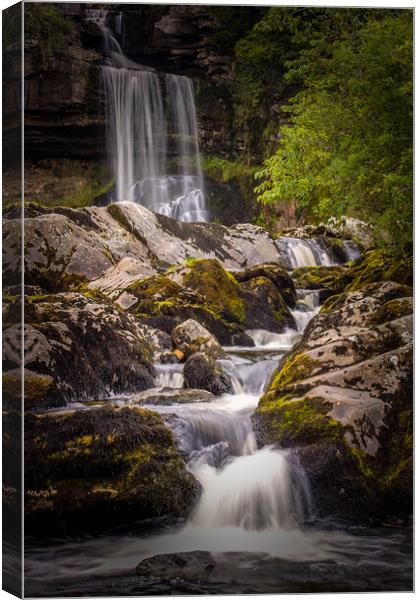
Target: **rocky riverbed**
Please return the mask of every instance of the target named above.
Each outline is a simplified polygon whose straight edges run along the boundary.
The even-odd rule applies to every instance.
[[[47,209],[29,204],[25,224],[25,507],[28,587],[33,595],[73,594],[178,592],[183,593],[314,591],[411,589],[410,534],[412,475],[412,287],[409,264],[392,262],[376,249],[364,250],[362,242],[323,227],[289,231],[275,239],[259,226],[177,222],[136,204],[125,202],[104,207]],[[11,209],[3,225],[7,253],[3,262],[9,285],[4,289],[5,367],[3,376],[5,420],[13,421],[19,408],[19,220]],[[18,491],[6,472],[6,497],[12,501]],[[371,551],[377,558],[375,570],[365,558]],[[5,436],[6,451],[13,451],[14,440]],[[55,573],[49,570],[51,551],[55,556]],[[364,575],[354,583],[355,564]],[[243,565],[249,565],[253,575],[244,576]]]

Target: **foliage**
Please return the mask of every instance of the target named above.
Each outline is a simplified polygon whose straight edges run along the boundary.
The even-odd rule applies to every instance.
[[[38,41],[38,45],[39,57],[43,66],[48,62],[54,52],[64,49],[69,34],[73,31],[73,24],[70,20],[66,19],[62,12],[51,4],[35,3],[25,5],[24,22],[25,38],[29,40],[34,39]]]
[[[241,161],[235,161],[226,159],[214,155],[210,156],[204,156],[202,159],[202,167],[205,174],[219,183],[227,183],[234,179],[245,177],[252,177],[255,172],[255,168],[250,167]]]
[[[309,41],[296,59],[288,63],[288,78],[301,81],[305,87],[288,103],[292,126],[282,126],[280,146],[275,154],[264,163],[264,168],[256,175],[261,182],[256,189],[260,202],[267,204],[296,200],[320,218],[350,214],[375,223],[378,235],[384,243],[392,242],[395,250],[402,252],[409,248],[412,238],[412,11],[374,11],[367,20],[356,11],[351,19],[338,18],[336,9],[329,20],[323,12],[320,27],[315,28]]]

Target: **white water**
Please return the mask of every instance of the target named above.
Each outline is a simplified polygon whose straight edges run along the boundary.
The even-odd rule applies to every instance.
[[[252,330],[247,332],[256,344],[253,348],[228,348],[230,358],[220,362],[233,379],[234,393],[217,398],[213,402],[170,406],[149,406],[160,412],[173,431],[176,441],[189,469],[201,483],[202,491],[199,501],[186,522],[154,534],[113,535],[48,545],[28,552],[25,564],[26,575],[34,581],[89,576],[113,573],[133,568],[143,559],[160,554],[205,550],[216,553],[233,551],[263,553],[297,562],[332,560],[337,565],[361,565],[361,556],[374,565],[383,563],[382,540],[367,536],[355,536],[342,531],[305,528],[304,522],[311,519],[312,511],[311,493],[306,477],[293,452],[267,447],[258,449],[250,418],[270,377],[282,356],[302,335],[303,328],[319,309],[317,292],[298,290],[298,309],[293,312],[299,329],[277,334],[261,330]],[[157,365],[157,385],[164,387],[180,387],[182,383],[182,365]]]
[[[297,238],[280,236],[275,241],[277,247],[286,267],[290,270],[300,267],[315,266],[332,266],[339,263],[333,261],[317,239],[313,238]],[[351,240],[344,240],[343,245],[343,251],[348,261],[357,259],[360,255],[360,251],[357,245]]]
[[[199,150],[197,120],[192,79],[184,76],[158,73],[152,69],[137,64],[125,57],[118,42],[107,25],[107,10],[87,10],[87,17],[97,23],[103,34],[103,50],[108,63],[102,67],[102,78],[106,102],[107,143],[115,180],[115,200],[138,202],[154,211],[179,220],[189,222],[210,220],[206,209],[203,178]],[[121,25],[117,18],[117,28]]]

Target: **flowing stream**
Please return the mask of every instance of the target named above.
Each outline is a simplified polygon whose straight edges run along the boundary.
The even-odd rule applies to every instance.
[[[154,211],[179,220],[188,222],[209,220],[209,214],[206,208],[203,177],[200,158],[193,81],[185,76],[160,73],[129,60],[123,53],[120,45],[107,24],[107,10],[87,9],[87,17],[100,27],[103,38],[103,51],[107,61],[102,67],[102,78],[106,104],[107,144],[115,179],[115,201],[135,201]]]
[[[251,417],[272,374],[287,351],[298,340],[309,321],[319,311],[319,295],[316,291],[298,290],[299,305],[293,313],[298,330],[287,330],[280,334],[262,330],[252,330],[247,332],[256,344],[252,348],[227,347],[228,358],[220,361],[233,380],[233,394],[226,394],[212,401],[168,406],[149,405],[151,409],[160,412],[171,429],[190,470],[203,486],[201,496],[186,521],[141,533],[103,535],[99,537],[50,542],[43,547],[28,545],[25,572],[36,592],[73,588],[79,593],[100,595],[105,585],[103,577],[112,578],[107,594],[146,593],[124,579],[142,559],[160,554],[204,550],[216,553],[257,553],[260,567],[270,557],[300,565],[318,563],[320,582],[326,565],[333,564],[351,579],[356,568],[371,576],[375,569],[399,576],[407,553],[396,558],[404,541],[403,535],[386,533],[381,536],[364,531],[356,535],[340,527],[313,522],[314,509],[307,479],[293,451],[268,447],[258,449],[252,425]],[[157,366],[156,386],[160,387],[179,388],[183,385],[182,364]],[[266,582],[257,577],[252,591],[265,590]],[[245,560],[243,554],[235,554],[232,569]],[[274,592],[278,583],[277,570],[271,575]],[[192,589],[201,594],[209,589],[204,584]],[[166,591],[158,587],[152,593]]]

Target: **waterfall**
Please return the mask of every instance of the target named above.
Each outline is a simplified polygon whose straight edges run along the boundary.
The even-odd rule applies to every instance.
[[[107,64],[102,65],[102,79],[106,103],[107,145],[115,180],[115,200],[137,202],[158,213],[186,222],[209,221],[209,214],[206,210],[193,84],[189,77],[159,73],[133,62],[124,56],[120,45],[107,25],[107,10],[87,10],[87,17],[98,24],[103,36],[103,49]],[[122,23],[117,18],[117,28],[121,31]]]
[[[323,246],[317,238],[298,238],[279,236],[275,242],[280,255],[286,266],[290,270],[301,267],[326,266],[332,266],[338,263],[332,260]],[[351,240],[344,240],[342,249],[347,261],[353,261],[360,257],[360,250],[357,244]]]
[[[248,530],[259,530],[289,528],[295,528],[297,522],[303,521],[310,510],[310,497],[306,479],[303,473],[294,468],[288,457],[288,453],[283,451],[274,451],[270,448],[265,448],[251,454],[245,454],[232,461],[222,470],[216,470],[208,465],[203,465],[197,474],[203,484],[204,491],[196,510],[191,517],[192,524],[207,528],[236,527]]]
[[[296,238],[279,236],[276,241],[277,248],[288,269],[292,270],[299,267],[314,266],[330,266],[334,263],[330,259],[327,253],[321,246],[317,240],[312,238]]]

